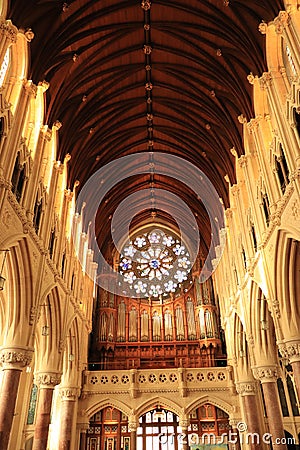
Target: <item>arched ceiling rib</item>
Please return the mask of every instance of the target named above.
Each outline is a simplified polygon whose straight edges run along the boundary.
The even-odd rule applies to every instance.
[[[237,118],[241,113],[249,120],[253,115],[252,88],[246,79],[250,72],[260,75],[267,69],[264,53],[264,38],[258,31],[259,23],[271,21],[284,8],[283,0],[206,0],[154,0],[149,8],[141,8],[141,1],[99,0],[58,0],[11,0],[9,18],[20,28],[31,28],[35,34],[31,46],[31,62],[30,75],[35,83],[45,80],[49,82],[46,110],[48,125],[58,120],[62,123],[58,158],[63,159],[68,152],[71,156],[68,185],[72,188],[76,179],[83,185],[95,171],[114,159],[137,152],[157,151],[181,156],[201,169],[213,183],[225,206],[228,206],[228,186],[224,178],[227,174],[231,184],[235,182],[233,147],[239,156],[243,153],[242,127]],[[162,177],[155,187],[170,190],[190,202],[192,210],[203,211],[190,191],[170,178]],[[122,183],[106,212],[110,216],[117,206],[119,197],[125,198],[132,190],[144,189],[150,183],[144,174],[138,180]],[[204,247],[209,248],[210,226],[203,213],[198,221],[205,239]],[[108,223],[100,217],[98,227],[100,240],[105,240],[109,233]],[[151,84],[147,91],[146,83]]]

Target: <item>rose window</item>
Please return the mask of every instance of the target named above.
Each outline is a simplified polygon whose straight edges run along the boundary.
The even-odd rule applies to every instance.
[[[170,234],[166,234],[161,230],[152,230],[152,231],[138,235],[126,243],[121,254],[119,270],[123,277],[124,281],[128,283],[132,292],[141,297],[152,297],[156,298],[175,291],[180,284],[187,280],[191,265],[189,253],[185,246],[174,236]]]

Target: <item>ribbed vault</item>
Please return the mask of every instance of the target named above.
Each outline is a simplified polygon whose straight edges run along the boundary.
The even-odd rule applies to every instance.
[[[235,182],[233,147],[238,155],[243,154],[242,127],[237,118],[242,114],[249,120],[253,115],[252,88],[246,78],[251,72],[260,76],[267,68],[264,53],[264,38],[258,30],[259,23],[273,19],[283,7],[283,0],[174,0],[139,1],[125,0],[75,0],[66,2],[43,0],[11,0],[9,16],[18,27],[33,30],[35,37],[31,44],[31,61],[30,75],[35,83],[45,80],[51,84],[47,92],[47,121],[50,126],[58,119],[62,124],[58,158],[63,159],[68,152],[71,156],[68,184],[72,188],[76,179],[82,187],[92,173],[114,159],[138,152],[162,152],[177,155],[189,161],[202,170],[213,183],[224,205],[228,207],[228,185],[224,178],[227,174],[231,184]],[[211,229],[201,202],[192,192],[170,177],[163,176],[157,177],[153,173],[148,176],[144,174],[123,182],[112,192],[102,214],[98,215],[98,231],[101,242],[109,241],[109,217],[123,198],[136,190],[152,187],[169,190],[182,198],[197,215],[198,224],[204,244],[204,249],[209,247]],[[148,210],[142,214],[141,220],[145,220],[145,213],[150,218],[153,207],[150,202]],[[157,213],[161,220],[167,220],[163,214]]]

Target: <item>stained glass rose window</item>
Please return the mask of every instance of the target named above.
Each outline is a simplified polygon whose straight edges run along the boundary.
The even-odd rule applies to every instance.
[[[183,244],[178,238],[159,229],[155,229],[148,232],[136,235],[124,245],[120,258],[119,270],[135,295],[142,297],[152,297],[156,298],[164,294],[165,295],[171,292],[175,292],[179,284],[187,280],[188,274],[191,268],[189,252]]]

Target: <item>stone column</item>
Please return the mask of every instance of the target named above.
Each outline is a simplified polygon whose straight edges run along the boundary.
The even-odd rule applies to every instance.
[[[138,425],[135,416],[130,416],[129,418],[128,425],[128,429],[130,433],[130,450],[137,450],[137,429]]]
[[[239,435],[239,430],[238,428],[242,422],[241,420],[234,419],[230,419],[229,422],[231,429],[229,432],[228,437],[228,441],[229,449],[232,450],[241,450],[240,440]]]
[[[269,431],[272,436],[272,442],[273,450],[286,450],[287,448],[286,444],[281,443],[285,436],[282,417],[282,413],[280,403],[277,385],[276,381],[278,376],[277,367],[273,364],[272,366],[258,367],[253,368],[253,374],[255,378],[261,382],[264,396],[266,410],[268,419]]]
[[[252,450],[261,450],[260,441],[261,436],[260,431],[260,426],[257,399],[257,383],[253,381],[248,382],[240,382],[236,384],[236,388],[238,393],[240,394],[243,407],[246,416],[244,421],[240,423],[239,431],[242,431],[242,425],[244,425],[244,431],[253,437],[254,438],[249,440],[249,448]]]
[[[181,418],[179,422],[179,426],[181,427],[182,431],[182,435],[183,437],[181,441],[182,443],[182,450],[189,450],[188,432],[188,428],[190,424],[190,423],[187,417],[183,418]]]
[[[79,446],[79,450],[86,450],[87,436],[87,431],[89,428],[89,418],[85,416],[84,411],[79,409],[77,413],[77,425]],[[86,397],[84,393],[78,389],[78,392],[80,392],[80,400],[84,400]],[[75,446],[76,448],[76,444],[75,442]]]
[[[19,385],[22,369],[30,364],[33,352],[29,349],[14,347],[0,349],[0,363],[2,363],[3,376],[1,385],[0,396],[0,446],[1,450],[5,450],[8,448],[15,408]]]
[[[79,450],[86,450],[87,434],[87,430],[81,430],[80,435],[80,443]]]
[[[61,374],[56,372],[38,372],[35,377],[36,383],[39,387],[38,401],[36,415],[36,421],[35,426],[33,443],[32,450],[46,450],[47,446],[48,436],[49,432],[50,418],[53,394],[53,391],[56,385],[60,383],[61,378]]]
[[[279,345],[279,350],[282,357],[289,361],[292,367],[293,371],[294,380],[296,388],[299,401],[300,401],[300,341],[299,340],[295,341],[290,341],[280,344]]]
[[[71,448],[72,431],[74,420],[74,415],[76,403],[79,395],[79,391],[78,387],[67,387],[60,389],[61,402],[60,406],[61,414],[61,426],[60,430],[59,439],[58,450],[70,450]]]

